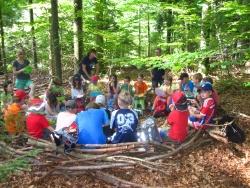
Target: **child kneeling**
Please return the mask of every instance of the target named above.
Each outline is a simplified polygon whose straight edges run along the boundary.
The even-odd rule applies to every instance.
[[[160,128],[160,135],[163,141],[167,141],[169,139],[170,141],[179,142],[177,143],[183,142],[186,138],[188,134],[188,118],[189,114],[187,106],[187,99],[184,93],[180,91],[177,91],[173,93],[172,98],[173,103],[170,106],[171,111],[166,121],[165,125],[167,125],[171,128]]]
[[[136,142],[137,140],[137,133],[136,131],[138,123],[138,117],[137,113],[133,110],[128,108],[132,103],[132,98],[128,92],[121,92],[118,97],[118,105],[120,109],[112,112],[110,124],[110,128],[115,130],[115,133],[111,136],[110,141],[115,144],[117,143],[132,142]]]

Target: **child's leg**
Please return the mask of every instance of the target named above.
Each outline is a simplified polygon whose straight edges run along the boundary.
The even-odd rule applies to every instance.
[[[142,110],[145,110],[145,99],[146,98],[142,97],[139,99],[139,103],[140,105]]]
[[[134,108],[137,109],[138,109],[138,107],[140,103],[139,104],[139,100],[136,96],[134,99]]]

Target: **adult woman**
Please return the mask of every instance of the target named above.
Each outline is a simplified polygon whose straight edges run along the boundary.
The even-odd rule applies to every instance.
[[[30,62],[26,59],[25,58],[25,53],[23,49],[22,49],[17,52],[17,58],[13,63],[13,72],[16,77],[15,86],[16,89],[21,89],[23,90],[30,89],[30,93],[29,94],[31,98],[33,96],[34,88],[33,82],[31,81],[30,74],[32,70],[31,69],[29,65],[30,65]]]

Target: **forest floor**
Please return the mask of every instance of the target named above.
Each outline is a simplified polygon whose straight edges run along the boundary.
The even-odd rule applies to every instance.
[[[230,89],[220,94],[221,104],[222,108],[228,113],[235,112],[248,115],[248,117],[239,116],[237,120],[238,125],[243,128],[247,136],[247,140],[243,145],[225,144],[215,141],[209,144],[183,151],[174,156],[163,161],[169,165],[169,167],[165,174],[148,170],[141,167],[136,167],[132,169],[117,169],[104,171],[134,183],[146,185],[150,187],[250,187],[250,121],[249,117],[250,113],[250,97],[249,90],[241,92]],[[35,179],[39,179],[35,172],[39,172],[39,166],[34,165],[30,170],[21,171],[12,175],[4,182],[0,183],[0,187],[68,187],[72,188],[81,187],[113,187],[98,179],[90,174],[78,176],[69,176],[57,175],[49,176],[38,185],[32,185],[31,182]],[[40,91],[47,85],[42,82],[47,78],[40,76],[35,81],[39,87],[38,90]],[[42,154],[38,157],[40,161],[44,161],[49,160],[47,156]],[[159,119],[158,122],[163,122],[165,119]]]

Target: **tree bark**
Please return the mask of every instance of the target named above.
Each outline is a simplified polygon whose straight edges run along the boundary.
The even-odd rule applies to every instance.
[[[34,17],[33,8],[31,8],[29,9],[30,19],[31,30],[32,40],[32,49],[33,61],[35,69],[37,69],[37,65],[38,61],[37,56],[37,48],[35,34],[34,21]],[[32,5],[33,1],[34,0],[29,0],[29,5]]]
[[[52,58],[54,55],[55,65],[55,69],[56,77],[60,80],[62,81],[62,73],[61,56],[61,51],[59,33],[59,29],[58,12],[58,1],[56,0],[51,0],[51,40],[53,45],[52,48]]]
[[[96,0],[95,3],[95,11],[97,12],[95,16],[97,21],[96,28],[98,32],[103,31],[104,27],[104,9],[106,2],[106,0]],[[103,53],[104,39],[102,35],[103,34],[98,33],[97,35],[96,33],[96,41],[98,57],[99,61],[102,61],[103,57]]]
[[[138,24],[139,29],[138,32],[139,30],[138,37],[139,41],[138,48],[138,56],[141,57],[141,14],[140,10],[141,11],[139,6],[138,13],[138,18],[139,26]]]
[[[148,2],[148,9],[147,18],[148,24],[147,22],[148,26],[147,24],[148,38],[148,57],[150,57],[151,53],[150,54],[151,50],[151,46],[150,35],[150,14],[149,9],[150,11],[149,6],[149,0]]]
[[[1,42],[1,57],[2,61],[1,63],[3,64],[1,64],[3,68],[3,71],[7,77],[6,59],[5,48],[5,42],[4,33],[3,18],[2,13],[3,15],[2,10],[2,5],[0,8],[0,26]]]
[[[76,73],[78,69],[79,65],[78,67],[79,62],[81,59],[83,55],[83,24],[82,13],[82,9],[83,5],[82,4],[82,0],[74,0],[74,66],[74,72]]]

